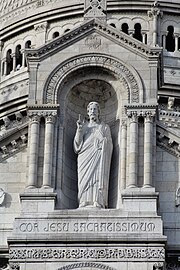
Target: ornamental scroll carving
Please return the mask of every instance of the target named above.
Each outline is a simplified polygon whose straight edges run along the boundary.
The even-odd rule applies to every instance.
[[[140,97],[139,99],[140,94],[143,90],[142,84],[140,80],[139,76],[134,69],[128,67],[123,63],[118,60],[111,57],[99,54],[90,54],[76,57],[70,60],[65,62],[58,67],[54,72],[48,81],[45,86],[44,95],[44,103],[57,103],[57,92],[60,84],[63,80],[69,73],[78,69],[82,67],[97,66],[102,67],[114,73],[119,79],[123,84],[126,90],[128,102],[129,101],[133,103],[137,103],[141,102]]]

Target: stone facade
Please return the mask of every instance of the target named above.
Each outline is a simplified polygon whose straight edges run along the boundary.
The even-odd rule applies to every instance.
[[[107,269],[105,270],[157,269],[178,270],[180,266],[180,137],[179,127],[180,105],[179,89],[180,83],[179,61],[180,57],[180,5],[178,0],[151,1],[61,0],[45,0],[17,1],[2,0],[0,4],[0,181],[0,269],[34,270],[38,269],[67,270],[71,269],[84,270]],[[77,157],[73,150],[73,141],[76,130],[76,122],[80,113],[85,119],[87,106],[90,101],[97,101],[101,108],[101,121],[107,123],[111,131],[113,146],[108,193],[108,204],[106,208],[79,208],[78,194]]]

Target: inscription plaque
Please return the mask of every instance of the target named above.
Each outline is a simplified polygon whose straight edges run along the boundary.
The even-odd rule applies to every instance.
[[[38,220],[32,221],[26,220],[17,224],[16,225],[16,232],[23,233],[61,233],[65,232],[72,233],[88,233],[92,234],[96,232],[101,233],[116,233],[114,234],[121,233],[147,233],[158,232],[157,225],[153,222],[127,221],[123,220],[115,222],[92,221],[80,221],[78,222],[74,220],[66,221],[68,220],[55,220],[51,221],[47,220]]]

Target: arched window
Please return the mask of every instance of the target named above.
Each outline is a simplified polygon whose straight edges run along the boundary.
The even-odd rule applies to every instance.
[[[111,26],[115,28],[116,28],[116,25],[114,23],[110,23]]]
[[[175,42],[174,31],[174,27],[172,26],[168,26],[167,31],[168,32],[166,38],[166,47],[167,51],[172,52],[176,51],[175,50]]]
[[[127,35],[128,33],[129,28],[127,23],[123,23],[121,27],[122,32],[126,33]]]
[[[59,31],[58,33],[57,31],[53,33],[52,37],[53,39],[58,37],[59,35]]]
[[[30,48],[31,48],[31,41],[29,39],[25,44],[25,49]],[[27,62],[25,58],[25,63],[24,64],[26,68],[27,66]]]
[[[7,68],[7,73],[5,75],[11,74],[10,73],[13,69],[13,62],[12,51],[10,48],[7,52],[6,56]]]
[[[19,70],[22,66],[22,58],[21,45],[17,45],[16,50],[16,55],[15,53],[16,59],[16,70]]]
[[[31,48],[31,41],[29,39],[25,44],[25,48]]]
[[[140,23],[136,23],[134,27],[134,33],[133,37],[138,40],[142,42],[142,37],[141,28],[141,24]]]
[[[68,28],[66,29],[65,29],[64,33],[66,33],[70,31],[70,29]]]

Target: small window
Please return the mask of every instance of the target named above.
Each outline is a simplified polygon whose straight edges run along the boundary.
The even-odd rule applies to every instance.
[[[31,48],[31,41],[29,39],[25,44],[25,48]]]
[[[122,32],[126,33],[127,35],[128,33],[129,28],[127,23],[123,23],[121,27]]]
[[[172,26],[168,26],[167,31],[168,32],[166,38],[166,47],[167,51],[172,52],[176,51],[175,50],[175,42],[174,31],[174,27]]]
[[[57,32],[54,32],[52,38],[54,39],[58,37],[59,36],[59,32],[55,31]]]
[[[141,24],[140,23],[136,23],[134,27],[134,33],[133,37],[138,40],[142,42],[142,37],[141,28]]]
[[[65,29],[64,33],[66,33],[70,31],[69,27],[68,29]]]
[[[111,26],[115,28],[116,28],[116,25],[114,23],[110,23]]]

